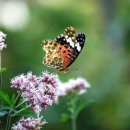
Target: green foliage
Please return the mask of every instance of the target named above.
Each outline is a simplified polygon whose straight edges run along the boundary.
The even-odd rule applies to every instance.
[[[10,99],[9,95],[1,91],[0,92],[0,118],[5,117],[7,117],[6,126],[7,127],[2,127],[6,129],[6,130],[10,130],[11,126],[11,118],[14,117],[24,116],[25,117],[36,117],[36,114],[33,114],[35,113],[31,111],[33,110],[30,110],[28,105],[24,103],[26,102],[18,96],[20,95],[15,96],[17,95],[13,94]]]
[[[24,106],[22,109],[18,110],[19,111],[14,110],[14,114],[11,116],[24,116],[22,115],[26,116],[24,115],[28,116],[36,115],[31,113],[34,113],[28,110],[28,106]]]
[[[12,102],[10,98],[9,99],[9,95],[1,91],[0,92],[0,101],[4,104],[10,106],[12,105]]]
[[[9,95],[1,91],[0,92],[0,101],[1,103],[0,108],[1,116],[3,116],[8,113],[9,110],[12,109],[14,113],[13,112],[13,116],[17,116],[24,115],[29,116],[33,116],[36,114],[32,114],[34,113],[30,110],[29,109],[27,105],[25,104],[24,103],[23,99],[19,99],[18,102],[16,100],[16,98],[17,98],[15,94],[12,95],[10,99]],[[16,106],[16,101],[18,103],[17,104]]]
[[[30,117],[35,117],[37,116],[33,113],[35,112],[33,112],[27,107],[24,108],[19,111],[15,112],[15,116],[19,116]]]

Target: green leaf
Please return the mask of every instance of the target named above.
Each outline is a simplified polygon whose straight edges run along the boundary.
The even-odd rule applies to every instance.
[[[62,116],[60,120],[62,122],[68,122],[66,121],[70,120],[70,118],[71,118],[69,114],[62,114]]]
[[[14,104],[15,103],[16,95],[14,93],[11,98],[11,104]]]
[[[36,115],[33,111],[29,110],[24,110],[26,111],[22,111],[18,114],[21,116],[24,116],[35,117]]]
[[[8,95],[5,93],[1,91],[0,92],[0,100],[4,103],[9,105],[10,107],[11,105],[11,101]]]
[[[4,72],[5,70],[6,72],[6,68],[1,68],[0,73]]]
[[[81,111],[89,106],[96,101],[92,100],[89,100],[91,101],[83,102],[81,103],[83,104],[79,104],[76,110],[76,116],[78,116]]]
[[[13,115],[14,116],[29,116],[34,117],[35,115],[35,113],[30,110],[29,109],[27,105],[26,107],[20,110],[15,112]]]

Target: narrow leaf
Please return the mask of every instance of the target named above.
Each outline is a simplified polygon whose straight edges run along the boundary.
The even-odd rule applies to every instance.
[[[36,116],[35,113],[30,110],[26,110],[19,112],[18,115],[23,116],[35,117]]]
[[[11,98],[11,104],[14,104],[16,97],[16,95],[14,93]]]
[[[34,117],[35,116],[34,112],[30,111],[27,105],[26,107],[16,112],[14,112],[16,113],[12,115],[15,116],[22,116],[20,115],[25,116],[29,116]]]
[[[1,91],[0,92],[0,100],[4,102],[3,103],[7,104],[11,106],[11,101],[8,95],[5,93]]]

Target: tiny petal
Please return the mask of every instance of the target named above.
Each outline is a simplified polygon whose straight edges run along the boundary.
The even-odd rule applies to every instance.
[[[54,74],[50,74],[50,73],[46,71],[47,72],[43,72],[40,78],[40,82],[45,82],[43,83],[51,84],[54,88],[58,86],[59,79],[58,75]]]
[[[7,46],[4,42],[6,37],[6,33],[5,35],[4,33],[0,31],[0,51],[2,51],[4,47],[5,49]]]
[[[12,130],[31,130],[36,129],[34,130],[39,130],[43,127],[42,126],[46,124],[46,121],[42,121],[42,117],[38,118],[31,118],[29,117],[25,119],[26,118],[22,117],[17,124],[16,124],[12,126]]]
[[[70,79],[68,82],[62,83],[63,82],[59,83],[59,85],[57,89],[57,95],[60,96],[64,96],[68,94],[69,93],[77,93],[77,91],[79,95],[80,95],[86,92],[88,90],[86,89],[90,87],[90,83],[86,81],[88,80],[85,79],[80,77],[76,79]]]
[[[20,74],[22,75],[17,76],[12,79],[11,80],[11,87],[18,88],[19,86],[21,90],[23,85],[26,81],[26,78],[24,74]]]

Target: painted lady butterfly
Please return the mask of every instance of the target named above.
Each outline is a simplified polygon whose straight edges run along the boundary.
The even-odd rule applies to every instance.
[[[68,27],[64,29],[64,34],[59,34],[61,35],[57,36],[55,40],[44,40],[42,43],[43,50],[47,53],[46,54],[43,60],[43,64],[44,64],[52,68],[55,68],[60,71],[67,71],[69,66],[73,63],[80,53],[84,45],[85,41],[85,34],[82,33],[76,34],[75,29],[72,27]]]

